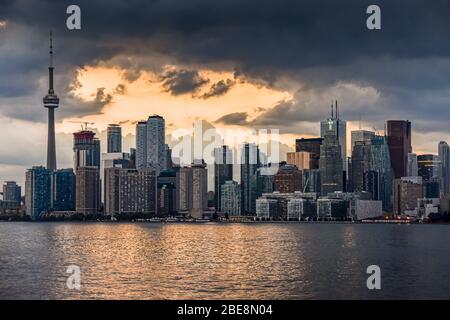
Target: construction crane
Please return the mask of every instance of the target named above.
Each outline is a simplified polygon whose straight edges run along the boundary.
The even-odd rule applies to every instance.
[[[80,121],[68,121],[71,123],[76,123],[81,124],[81,127],[82,131],[87,131],[87,127],[88,125],[92,125],[96,124],[94,122]],[[84,128],[83,126],[84,124]]]

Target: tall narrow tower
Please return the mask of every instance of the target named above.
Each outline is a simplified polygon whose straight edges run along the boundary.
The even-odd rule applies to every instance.
[[[55,131],[54,118],[55,109],[59,107],[59,99],[56,95],[54,91],[53,84],[53,73],[54,69],[53,64],[52,33],[50,33],[50,39],[49,62],[49,86],[48,93],[43,99],[44,107],[48,109],[48,134],[47,157],[47,169],[52,170],[56,170],[57,165],[56,164],[55,135]]]

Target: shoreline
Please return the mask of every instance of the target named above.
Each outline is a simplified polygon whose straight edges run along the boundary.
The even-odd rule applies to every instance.
[[[163,225],[168,224],[199,224],[197,225],[206,224],[334,224],[357,225],[434,225],[450,225],[450,222],[428,222],[426,223],[410,221],[399,221],[395,220],[377,221],[126,221],[90,220],[50,220],[46,221],[28,220],[0,220],[0,223],[18,223],[22,222],[39,224],[42,223],[83,223],[90,224],[94,223],[115,224],[127,224],[131,223],[136,224],[159,224]]]

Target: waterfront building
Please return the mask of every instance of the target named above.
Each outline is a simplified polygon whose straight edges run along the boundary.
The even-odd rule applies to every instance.
[[[278,200],[276,199],[264,198],[260,198],[256,200],[256,216],[260,219],[264,220],[268,220],[278,218],[279,214],[278,209]]]
[[[116,168],[105,168],[105,213],[112,216],[118,216],[122,215],[143,217],[152,217],[156,215],[156,202],[157,182],[154,170],[146,169],[140,170],[114,167]]]
[[[231,216],[237,216],[241,215],[241,200],[240,195],[241,197],[240,187],[238,183],[234,181],[226,181],[221,188],[221,208],[222,208],[221,212],[226,215]]]
[[[27,170],[26,174],[25,191],[25,202],[26,214],[33,219],[39,219],[41,215],[48,212],[51,208],[51,180],[52,170],[46,168],[41,166],[36,166]]]
[[[353,220],[360,221],[366,219],[380,218],[383,216],[382,201],[376,200],[364,200],[355,198],[355,199],[350,200],[350,216]]]
[[[423,181],[422,177],[404,177],[399,179],[395,179],[393,183],[394,186],[393,191],[393,204],[394,214],[401,215],[405,213],[406,211],[415,210],[417,205],[417,199],[423,198],[424,196]]]
[[[347,215],[347,207],[348,209],[347,201],[342,199],[322,198],[317,199],[317,219],[322,220],[346,220],[348,216]]]
[[[3,201],[13,202],[17,204],[18,205],[20,205],[22,201],[21,198],[21,187],[14,181],[5,181],[3,185]]]
[[[315,220],[317,217],[317,201],[309,198],[293,198],[288,201],[287,220],[292,221],[308,220],[309,221]]]

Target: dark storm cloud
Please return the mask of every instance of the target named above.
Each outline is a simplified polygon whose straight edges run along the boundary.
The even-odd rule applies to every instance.
[[[239,125],[243,126],[244,125],[248,125],[247,119],[249,115],[245,112],[238,112],[240,113],[235,113],[227,114],[221,117],[215,121],[215,123],[219,123],[227,125]]]
[[[0,19],[9,21],[8,28],[0,30],[0,97],[29,96],[38,89],[36,79],[45,72],[47,39],[48,30],[54,30],[56,42],[57,75],[65,77],[59,85],[63,90],[72,79],[65,76],[77,67],[110,60],[126,69],[125,80],[133,81],[139,78],[142,69],[149,68],[158,71],[158,63],[165,59],[185,65],[203,65],[213,69],[219,69],[231,66],[239,76],[260,83],[284,87],[278,80],[286,75],[301,82],[304,88],[320,90],[341,81],[360,83],[380,90],[383,99],[364,115],[373,122],[392,116],[430,119],[429,124],[424,123],[421,128],[435,129],[437,121],[443,128],[450,115],[447,88],[450,84],[450,0],[375,1],[382,8],[382,31],[370,31],[366,29],[366,8],[374,1],[362,0],[281,1],[265,0],[189,0],[147,1],[143,0],[77,1],[82,10],[82,31],[68,31],[65,27],[65,9],[72,1],[14,1],[2,1]],[[282,123],[282,118],[291,124],[297,121],[314,121],[327,113],[327,104],[313,109],[303,109],[304,103],[300,100],[292,102],[287,101],[253,120],[255,125]],[[167,88],[174,94],[192,92],[203,83],[192,72],[166,79]],[[349,120],[356,120],[361,110],[345,110]],[[209,93],[214,94],[226,92],[227,86],[218,85]],[[430,113],[426,108],[432,108],[437,114]],[[155,62],[155,55],[163,58]],[[81,106],[81,114],[88,110]],[[141,57],[132,61],[128,57]],[[5,51],[5,44],[11,48]]]
[[[159,76],[161,80],[165,89],[173,95],[177,95],[189,93],[193,93],[199,89],[202,85],[207,84],[209,80],[201,77],[197,70],[190,70],[183,69],[179,70],[168,70]]]
[[[233,80],[227,79],[225,80],[221,80],[216,83],[213,84],[209,90],[209,91],[202,95],[201,97],[205,99],[213,97],[221,96],[227,93],[230,89],[235,83]]]

